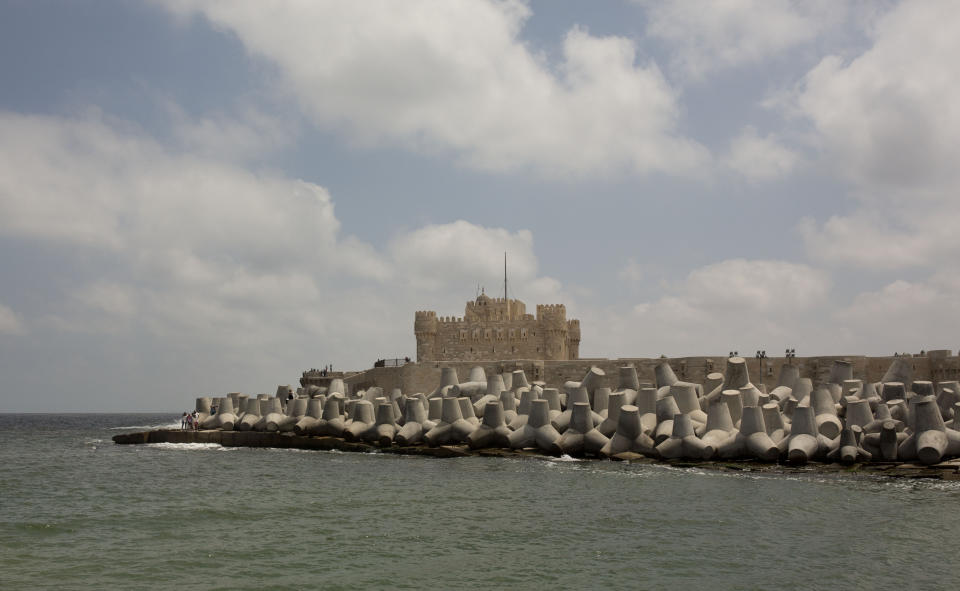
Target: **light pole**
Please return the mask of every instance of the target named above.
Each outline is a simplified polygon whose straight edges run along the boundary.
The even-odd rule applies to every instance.
[[[759,362],[759,366],[760,376],[761,383],[764,383],[763,364],[763,360],[768,357],[765,350],[757,350],[756,354],[756,358],[757,358]]]

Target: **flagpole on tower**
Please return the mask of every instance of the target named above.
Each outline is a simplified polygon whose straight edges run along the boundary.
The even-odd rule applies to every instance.
[[[508,298],[507,277],[507,253],[505,250],[504,257],[504,300],[507,307],[507,320],[510,320],[511,313],[510,312],[510,306]]]

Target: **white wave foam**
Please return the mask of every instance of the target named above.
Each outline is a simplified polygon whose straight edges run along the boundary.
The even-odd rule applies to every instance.
[[[180,430],[180,422],[173,422],[171,423],[156,425],[139,425],[127,426],[111,427],[107,430],[156,430],[160,429],[175,430]]]
[[[164,442],[162,443],[155,443],[147,444],[147,447],[158,449],[173,450],[195,451],[202,450],[216,450],[237,449],[235,448],[225,448],[221,445],[216,443],[176,443]]]
[[[547,460],[553,462],[582,462],[587,460],[575,458],[567,454],[563,454],[558,457],[552,457]]]

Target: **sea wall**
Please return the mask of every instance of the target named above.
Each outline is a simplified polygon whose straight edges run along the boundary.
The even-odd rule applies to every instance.
[[[443,367],[455,367],[461,380],[465,380],[471,367],[483,367],[487,375],[491,375],[521,369],[531,381],[541,381],[554,385],[580,380],[592,366],[605,371],[602,385],[615,389],[619,367],[633,365],[637,370],[640,381],[651,385],[655,382],[654,367],[666,360],[680,380],[704,383],[708,374],[724,371],[727,360],[726,356],[699,357],[659,358],[592,358],[563,361],[520,359],[505,361],[440,361],[416,363],[412,362],[398,367],[373,368],[352,374],[345,380],[352,392],[373,386],[383,387],[386,392],[398,387],[405,393],[430,392],[436,387]],[[872,382],[879,381],[896,357],[874,357],[850,355],[835,356],[797,357],[789,361],[799,368],[800,376],[810,378],[815,384],[827,382],[834,360],[850,361],[854,376]],[[914,379],[927,380],[935,382],[960,379],[960,357],[950,355],[948,350],[944,356],[935,351],[927,355],[901,357],[912,367]],[[770,390],[777,385],[780,369],[788,360],[784,357],[770,357],[765,359],[745,358],[750,376],[755,384],[764,384]]]

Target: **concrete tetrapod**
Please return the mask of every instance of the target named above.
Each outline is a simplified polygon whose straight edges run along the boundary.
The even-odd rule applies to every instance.
[[[673,429],[673,417],[681,413],[675,399],[671,396],[667,396],[656,401],[656,414],[658,422],[653,437],[654,441],[658,445],[671,436]]]
[[[706,393],[700,400],[701,410],[707,413],[710,403],[719,398],[722,392],[722,387],[724,380],[723,374],[718,372],[713,372],[707,375],[704,385],[704,392]]]
[[[361,437],[375,422],[375,415],[373,403],[367,400],[356,400],[352,407],[352,420],[346,427],[343,432],[343,437],[348,441],[358,441]]]
[[[957,403],[960,402],[960,385],[955,381],[950,382],[941,382],[938,386],[937,403],[944,421],[952,420],[956,415],[954,410]]]
[[[675,384],[679,381],[672,368],[667,361],[662,361],[656,365],[654,369],[655,381],[655,385],[657,389]]]
[[[505,384],[501,374],[495,374],[487,378],[487,394],[499,397],[500,393],[505,390],[509,390]]]
[[[319,424],[319,420],[322,416],[323,405],[326,399],[322,394],[319,398],[312,398],[307,401],[307,408],[304,416],[300,417],[293,430],[296,435],[307,435],[313,432]]]
[[[545,399],[532,400],[530,414],[525,424],[519,429],[510,434],[509,440],[511,448],[518,449],[528,447],[537,447],[543,451],[554,454],[561,453],[557,442],[561,436],[549,421],[549,404]]]
[[[690,415],[681,413],[675,415],[672,421],[672,435],[655,447],[656,454],[665,459],[678,459],[682,458],[697,459],[708,459],[714,455],[715,449],[696,437]]]
[[[258,431],[275,432],[279,431],[280,425],[287,418],[282,409],[282,400],[277,398],[271,398],[267,401],[269,411],[265,411],[261,403],[261,409],[262,419],[254,425],[254,430]]]
[[[945,457],[951,457],[960,454],[960,432],[946,428],[941,416],[934,397],[930,395],[917,399],[913,405],[915,415],[913,419],[914,431],[899,445],[898,454],[901,459],[906,460],[918,459],[922,464],[929,465],[938,463]]]
[[[282,432],[290,432],[294,431],[296,425],[306,414],[309,399],[305,398],[296,398],[288,402],[287,407],[287,416],[282,420],[278,426],[278,430]]]
[[[595,413],[603,419],[605,419],[607,415],[607,411],[609,404],[609,398],[612,392],[610,388],[606,387],[600,387],[595,390],[591,403],[592,408]]]
[[[739,391],[739,389],[750,384],[748,369],[744,358],[735,356],[727,359],[725,375],[725,380],[722,386],[722,390],[735,390]]]
[[[504,414],[502,404],[498,401],[493,401],[488,403],[483,415],[483,420],[479,427],[467,436],[467,443],[471,449],[478,449],[494,447],[501,448],[510,448],[509,438],[511,433],[504,420]]]
[[[881,397],[883,402],[900,399],[905,401],[908,397],[905,385],[901,382],[887,382],[882,384],[881,391]]]
[[[640,419],[640,410],[634,405],[624,405],[620,409],[616,431],[608,443],[600,450],[600,454],[609,457],[628,452],[643,454],[654,458],[654,441],[642,431]]]
[[[702,439],[703,443],[713,449],[714,451],[734,435],[736,431],[726,401],[721,398],[716,398],[709,404],[707,416],[707,421]]]
[[[819,432],[813,408],[809,406],[804,406],[795,408],[793,414],[790,435],[780,442],[779,449],[787,454],[787,461],[793,464],[804,464],[811,460],[822,458],[835,447],[834,443]]]
[[[341,404],[345,401],[340,397],[335,395],[330,395],[325,401],[322,415],[313,431],[315,434],[337,437],[341,437],[346,427],[346,421],[343,415]]]
[[[827,459],[833,461],[838,461],[844,464],[851,464],[857,462],[870,461],[872,454],[861,447],[857,441],[855,431],[861,428],[857,426],[848,426],[843,429],[841,433],[838,447],[827,454]]]
[[[724,390],[721,394],[721,400],[725,402],[734,425],[734,427],[738,427],[742,416],[743,403],[741,394],[739,390]]]
[[[844,381],[853,379],[853,367],[851,362],[844,360],[834,360],[832,363],[830,372],[829,383],[842,385]]]
[[[891,382],[897,382],[903,384],[906,389],[910,390],[913,379],[913,370],[911,365],[903,357],[896,357],[893,361],[879,382],[885,384]]]
[[[652,438],[657,426],[657,392],[655,388],[649,387],[642,387],[637,396],[635,403],[639,411],[642,431]]]
[[[597,454],[610,440],[594,427],[593,414],[588,403],[582,402],[576,402],[573,406],[570,422],[568,428],[560,437],[557,444],[562,452],[573,455],[578,455],[584,453]]]
[[[819,386],[810,394],[810,406],[813,408],[819,432],[829,439],[834,439],[838,437],[843,426],[837,415],[837,411],[836,404],[828,387],[823,386]]]
[[[475,366],[470,369],[468,381],[473,382],[478,382],[487,383],[487,378],[485,372],[482,366]]]
[[[865,433],[876,433],[880,432],[885,422],[891,420],[894,424],[895,430],[899,432],[905,430],[905,422],[893,419],[891,415],[889,406],[886,404],[878,404],[873,415],[875,419],[863,427]]]
[[[626,390],[632,390],[635,392],[639,391],[640,387],[637,371],[633,365],[629,365],[627,366],[622,366],[618,368],[618,383],[616,389],[617,391]]]
[[[761,408],[754,406],[744,408],[739,431],[718,448],[717,452],[720,457],[725,459],[748,458],[754,458],[761,461],[770,462],[776,461],[779,455],[779,449],[766,432]]]
[[[584,386],[581,386],[568,393],[567,408],[557,416],[551,419],[551,423],[558,432],[563,433],[568,427],[572,416],[573,406],[577,403],[585,403],[590,406],[588,389]],[[603,419],[600,415],[590,410],[594,425],[602,423]]]
[[[813,390],[813,384],[811,378],[801,378],[797,380],[795,387],[794,387],[790,396],[797,401],[798,405],[802,404],[809,405],[809,397]]]
[[[446,395],[456,398],[463,397],[467,397],[473,402],[477,400],[481,397],[486,394],[487,386],[486,381],[482,382],[464,382],[450,387]]]
[[[195,409],[198,414],[197,419],[202,424],[211,414],[212,397],[197,397],[195,403]]]
[[[505,422],[509,425],[515,420],[518,415],[517,410],[517,401],[515,396],[512,391],[506,390],[501,393],[499,400],[503,409],[503,417]]]
[[[474,413],[474,410],[469,398],[461,397],[456,399],[460,405],[462,418],[476,427],[481,423]]]
[[[522,388],[530,388],[531,386],[528,381],[523,370],[517,369],[512,372],[512,384],[511,386],[512,390],[516,392]]]
[[[404,409],[404,420],[403,425],[398,431],[394,439],[398,445],[405,446],[419,442],[427,429],[426,425],[428,424],[426,410],[423,405],[421,399],[414,397],[407,400]],[[430,428],[436,425],[430,423]]]
[[[520,400],[517,405],[516,416],[509,424],[510,428],[515,431],[521,428],[527,421],[533,402],[538,399],[538,395],[536,391],[532,390],[523,390],[520,396]],[[549,402],[548,407],[549,410]]]
[[[233,430],[237,417],[234,413],[233,400],[230,396],[218,399],[217,412],[201,424],[201,428],[206,429],[221,429],[227,431]]]
[[[395,420],[394,410],[391,402],[383,400],[376,406],[376,416],[375,423],[360,435],[364,441],[375,443],[382,447],[386,447],[392,444],[398,429]]]
[[[701,409],[695,384],[682,381],[677,381],[669,387],[670,396],[674,398],[681,413],[689,415],[694,422],[698,423],[702,427],[707,422],[707,414]]]
[[[894,461],[898,459],[898,447],[902,440],[906,438],[906,433],[898,433],[895,423],[892,419],[887,419],[883,424],[878,432],[865,434],[863,439],[862,445],[865,450],[871,453],[873,459],[879,459],[885,461]]]
[[[610,394],[608,398],[608,405],[606,413],[606,417],[603,421],[597,428],[605,437],[610,437],[615,433],[619,417],[621,407],[625,405],[625,396],[623,391],[619,391]]]
[[[856,425],[864,429],[874,421],[874,417],[871,411],[869,401],[862,399],[852,399],[847,401],[846,409],[845,422],[847,426]]]
[[[544,388],[539,397],[548,401],[550,410],[550,416],[551,422],[563,412],[561,404],[561,400],[559,392],[556,388]]]
[[[459,401],[453,398],[443,398],[441,419],[435,426],[423,435],[424,441],[432,447],[454,443],[460,443],[466,440],[467,436],[475,430],[476,426],[463,418]]]
[[[235,429],[239,431],[248,431],[252,430],[254,425],[261,419],[259,410],[260,406],[259,400],[247,398],[245,402],[246,406],[238,423],[235,423]]]
[[[778,443],[788,435],[790,431],[789,425],[786,424],[777,404],[772,401],[761,406],[765,427],[767,433],[775,443]]]

